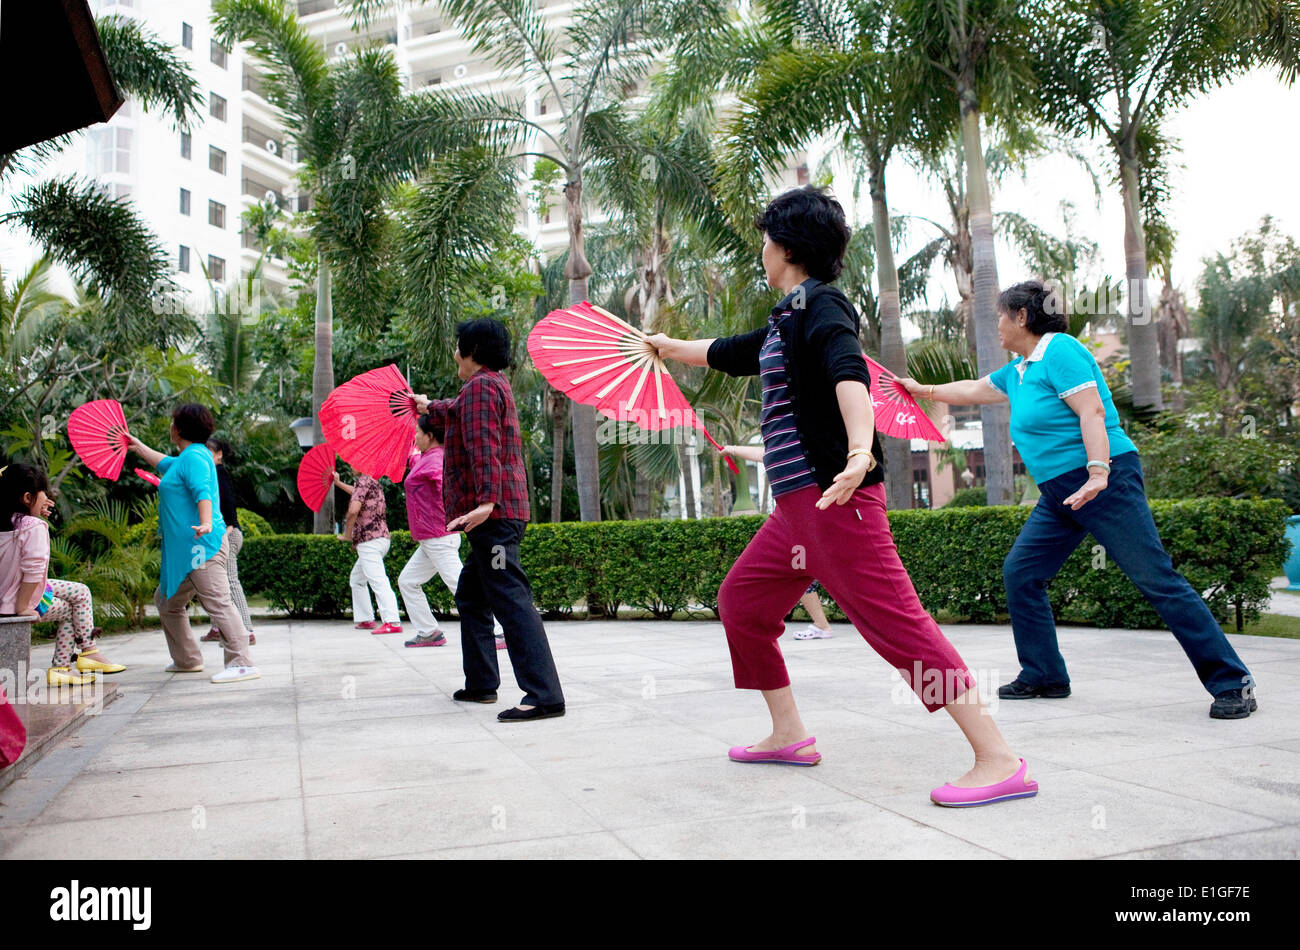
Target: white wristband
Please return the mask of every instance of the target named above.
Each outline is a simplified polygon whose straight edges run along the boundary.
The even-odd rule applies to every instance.
[[[1089,460],[1086,465],[1086,468],[1100,467],[1105,473],[1109,474],[1111,468],[1108,462],[1100,460]]]

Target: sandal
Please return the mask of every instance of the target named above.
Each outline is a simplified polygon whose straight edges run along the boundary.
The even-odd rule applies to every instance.
[[[778,750],[755,751],[752,746],[746,747],[732,747],[729,751],[729,758],[734,761],[753,763],[771,763],[810,766],[818,764],[821,760],[821,753],[816,752],[811,755],[797,755],[799,750],[816,743],[816,737],[814,736]]]

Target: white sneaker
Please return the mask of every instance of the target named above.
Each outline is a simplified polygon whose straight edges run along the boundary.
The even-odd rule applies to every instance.
[[[202,672],[204,668],[203,665],[191,668],[181,667],[172,662],[165,668],[165,672],[174,673],[195,673]]]
[[[212,683],[231,683],[260,678],[260,673],[256,667],[232,666],[224,669],[210,678]]]
[[[805,629],[798,631],[793,635],[793,639],[798,640],[827,639],[833,636],[832,632],[828,629],[817,628],[815,625],[809,624]]]

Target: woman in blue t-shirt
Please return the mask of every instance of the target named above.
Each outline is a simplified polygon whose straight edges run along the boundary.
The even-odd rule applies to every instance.
[[[1197,592],[1175,569],[1159,538],[1147,503],[1137,449],[1122,429],[1107,385],[1092,353],[1067,332],[1068,321],[1058,295],[1038,281],[1026,281],[1001,293],[998,304],[1000,344],[1019,357],[985,378],[924,386],[911,379],[900,380],[912,394],[951,404],[1010,403],[1010,436],[1042,495],[1002,566],[1011,621],[1022,671],[1014,681],[998,689],[1001,699],[1064,698],[1070,695],[1069,678],[1058,645],[1047,585],[1085,536],[1090,532],[1158,612],[1191,660],[1203,684],[1215,698],[1210,711],[1212,718],[1243,719],[1257,708],[1251,676]]]
[[[161,541],[160,585],[154,596],[172,661],[165,672],[196,673],[204,671],[202,651],[191,630],[187,612],[190,602],[197,596],[220,634],[224,652],[225,668],[210,678],[213,683],[235,683],[260,677],[249,656],[249,634],[231,600],[230,583],[226,567],[230,546],[219,505],[219,489],[215,462],[206,445],[216,426],[210,410],[199,404],[181,404],[174,409],[168,437],[179,451],[175,456],[164,455],[129,435],[132,450],[160,473],[158,518]]]

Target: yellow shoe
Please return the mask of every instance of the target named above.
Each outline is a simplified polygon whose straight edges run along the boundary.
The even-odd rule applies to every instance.
[[[73,673],[68,665],[61,667],[52,667],[47,669],[47,684],[53,686],[75,686],[90,685],[95,682],[95,673]]]
[[[78,654],[76,661],[76,668],[82,672],[97,672],[105,674],[111,674],[121,672],[126,669],[125,665],[94,659],[85,654]]]

